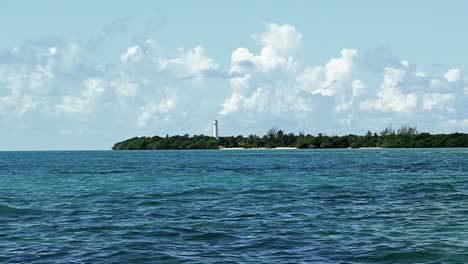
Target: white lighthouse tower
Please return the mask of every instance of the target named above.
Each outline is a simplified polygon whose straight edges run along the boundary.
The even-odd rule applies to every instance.
[[[218,122],[219,121],[215,120],[213,122],[213,137],[217,139],[219,137],[218,134]]]

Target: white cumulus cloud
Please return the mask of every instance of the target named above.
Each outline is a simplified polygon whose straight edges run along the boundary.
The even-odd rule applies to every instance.
[[[456,82],[460,80],[461,78],[461,73],[460,69],[458,69],[454,68],[456,69],[451,69],[444,74],[444,78],[448,81],[446,82]]]
[[[402,112],[409,113],[415,109],[417,105],[418,100],[416,94],[412,93],[406,94],[402,92],[402,88],[399,86],[403,81],[406,75],[406,71],[401,69],[391,68],[386,68],[382,84],[381,85],[377,94],[377,98],[370,99],[365,101],[361,104],[361,108],[365,110],[373,110],[373,109],[385,112],[391,111],[396,112]]]
[[[343,49],[341,52],[341,57],[331,59],[323,68],[317,67],[311,68],[307,68],[302,75],[298,77],[298,81],[308,90],[315,94],[320,94],[324,96],[332,96],[344,89],[349,85],[349,77],[353,67],[354,59],[357,54],[357,50],[353,49]]]
[[[295,27],[288,24],[279,25],[275,23],[268,23],[266,26],[266,31],[259,35],[255,37],[259,43],[268,49],[276,52],[280,55],[289,55],[297,51],[301,44],[302,37],[303,37],[301,33],[297,31]]]

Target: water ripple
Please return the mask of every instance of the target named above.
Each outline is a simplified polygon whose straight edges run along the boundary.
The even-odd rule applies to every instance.
[[[291,263],[468,263],[468,208],[468,149],[422,150],[386,150],[252,151],[225,152],[215,151],[55,152],[22,152],[0,153],[0,262],[12,263]]]

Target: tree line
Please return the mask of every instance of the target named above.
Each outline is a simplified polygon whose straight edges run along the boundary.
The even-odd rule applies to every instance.
[[[371,147],[394,148],[432,148],[455,147],[468,147],[468,134],[462,133],[440,134],[421,133],[417,131],[416,127],[403,126],[396,130],[389,127],[379,133],[368,132],[364,135],[357,135],[351,134],[342,136],[332,135],[325,135],[321,133],[314,135],[300,133],[296,135],[292,133],[286,133],[282,130],[274,128],[268,130],[266,134],[262,136],[253,135],[245,136],[231,136],[215,138],[204,135],[196,135],[192,136],[186,135],[143,137],[136,137],[114,144],[112,150],[154,150],[177,149],[203,149],[234,148],[238,147],[243,148],[260,148],[293,147],[304,149],[335,148],[356,148]]]

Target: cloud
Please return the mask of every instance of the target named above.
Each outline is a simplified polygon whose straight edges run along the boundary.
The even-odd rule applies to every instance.
[[[27,113],[32,112],[40,108],[41,97],[45,95],[49,92],[49,87],[55,78],[54,71],[56,67],[54,57],[55,53],[53,48],[45,49],[35,56],[32,64],[25,63],[25,54],[23,54],[21,49],[12,49],[12,57],[8,60],[0,62],[0,115],[8,116],[12,114],[18,116],[22,116]]]
[[[156,113],[157,114],[165,114],[169,112],[173,109],[174,109],[176,102],[173,98],[168,98],[164,100],[163,100],[158,103],[152,101],[143,107],[142,108],[140,114],[139,114],[137,119],[137,123],[139,127],[143,127],[147,126],[151,119],[155,118]],[[164,119],[168,120],[170,116],[164,116]]]
[[[120,60],[123,62],[136,62],[141,60],[142,54],[141,48],[138,46],[132,46],[127,49],[127,51],[120,56]]]
[[[69,96],[63,96],[61,102],[55,106],[58,111],[64,113],[78,113],[85,109],[86,105],[87,102],[83,99],[79,97]]]
[[[83,82],[84,89],[81,94],[81,96],[63,96],[61,102],[54,107],[60,112],[69,114],[73,113],[79,113],[85,111],[91,111],[88,107],[97,97],[104,93],[105,89],[105,81],[101,79],[94,78],[90,78]]]
[[[92,99],[101,94],[105,91],[104,82],[103,80],[96,78],[91,78],[84,81],[85,90],[83,93],[83,97],[87,99]]]
[[[266,26],[266,31],[261,34],[254,37],[260,44],[264,46],[266,50],[274,51],[280,55],[289,55],[297,51],[300,46],[302,38],[302,34],[296,30],[296,28],[288,24],[280,25],[273,23],[268,23]]]
[[[417,98],[416,94],[412,93],[407,94],[403,93],[399,86],[403,81],[405,77],[406,73],[403,69],[390,68],[386,68],[384,76],[383,81],[377,93],[377,98],[372,99],[362,102],[361,107],[364,110],[378,110],[384,112],[392,111],[393,112],[404,112],[408,113],[415,109],[417,105]]]
[[[186,51],[184,50],[182,55],[178,57],[174,58],[168,59],[163,58],[159,60],[159,65],[161,70],[170,72],[175,75],[181,77],[185,78],[189,77],[202,78],[204,72],[212,71],[218,69],[218,64],[215,63],[214,60],[208,57],[204,53],[204,48],[200,46],[197,46],[194,48]]]
[[[5,112],[19,116],[21,116],[28,112],[35,110],[37,106],[37,102],[30,96],[11,96],[9,97],[0,97],[0,111],[2,111],[5,115]]]
[[[365,94],[366,90],[366,87],[364,83],[360,80],[354,80],[351,85],[354,97],[358,97]]]
[[[362,68],[371,72],[374,74],[378,74],[383,73],[384,69],[390,67],[400,67],[402,63],[401,59],[394,55],[391,49],[388,45],[382,45],[384,46],[379,46],[373,49],[368,50],[364,51],[361,57],[359,57],[359,63]],[[405,63],[410,63],[404,59]]]
[[[451,103],[455,98],[455,95],[453,94],[432,93],[429,94],[425,94],[423,98],[423,110],[432,110],[436,107],[439,106],[443,106],[448,107],[449,112],[450,111],[454,111],[454,109],[450,107]]]
[[[456,82],[460,80],[461,78],[461,71],[458,69],[450,69],[449,71],[444,74],[444,78],[448,81],[446,82]]]
[[[403,124],[409,122],[420,123],[429,127],[444,127],[445,124],[436,125],[431,118],[442,120],[466,116],[461,105],[467,102],[466,97],[456,97],[467,92],[457,82],[462,81],[460,71],[455,68],[443,75],[430,75],[407,60],[400,59],[393,55],[388,47],[381,47],[370,52],[364,52],[361,58],[357,49],[347,48],[343,49],[338,57],[332,58],[323,65],[306,65],[294,56],[302,37],[299,32],[294,38],[283,31],[297,32],[295,28],[289,25],[267,25],[264,33],[256,35],[257,43],[261,45],[260,52],[256,54],[245,48],[237,48],[232,52],[230,74],[237,74],[230,79],[231,94],[221,105],[221,121],[234,122],[239,127],[251,126],[251,119],[263,124],[262,120],[276,120],[283,123],[282,117],[287,116],[292,127],[300,130],[319,124],[334,131],[365,127],[369,129],[379,123],[381,127],[390,122]]]
[[[233,112],[238,111],[241,104],[244,98],[243,97],[243,96],[236,92],[235,92],[226,100],[225,101],[222,106],[221,115],[226,115]]]
[[[306,68],[302,74],[297,79],[301,86],[302,86],[307,90],[314,94],[319,94],[325,96],[331,96],[337,93],[347,85],[349,81],[349,77],[351,73],[354,62],[354,59],[357,54],[357,50],[353,49],[343,49],[341,52],[341,57],[333,58],[323,67],[318,67]]]
[[[61,68],[65,71],[71,71],[75,69],[79,64],[83,63],[84,57],[83,51],[82,48],[79,43],[77,43],[73,41],[69,41],[66,45],[61,48],[60,53],[60,64]]]
[[[286,111],[304,107],[300,100],[296,101],[294,85],[298,63],[294,57],[290,56],[300,45],[302,34],[290,25],[279,25],[273,23],[266,25],[266,31],[255,38],[262,46],[259,53],[255,54],[245,48],[238,48],[233,51],[231,57],[231,66],[229,71],[231,76],[230,82],[232,93],[222,104],[221,115],[227,115],[236,112],[243,112],[251,116],[258,114],[266,115],[271,114],[276,116]]]
[[[379,129],[390,123],[397,125],[407,123],[417,125],[424,129],[439,130],[462,129],[468,117],[468,84],[457,67],[445,72],[421,68],[414,62],[399,58],[387,47],[380,47],[371,51],[363,51],[350,47],[341,49],[322,64],[301,60],[300,49],[309,50],[302,43],[303,35],[293,25],[269,23],[265,25],[264,31],[254,35],[253,47],[236,47],[224,57],[229,60],[225,66],[222,59],[209,56],[211,51],[200,45],[186,48],[161,48],[158,40],[137,38],[118,52],[108,51],[111,59],[100,56],[99,49],[89,46],[90,40],[49,38],[25,43],[0,52],[0,121],[18,130],[24,129],[15,123],[22,123],[23,127],[37,122],[46,128],[53,127],[58,131],[81,127],[84,134],[116,134],[119,138],[133,135],[207,133],[211,119],[219,119],[222,132],[228,135],[240,133],[262,133],[273,125],[289,131],[347,133]],[[116,34],[125,29],[117,24]],[[95,42],[96,45],[107,45],[107,42]]]
[[[137,95],[137,90],[138,92],[139,85],[137,82],[133,82],[130,80],[128,78],[124,73],[122,76],[114,81],[111,82],[110,85],[113,89],[115,89],[116,94],[122,97],[133,97]]]
[[[152,122],[159,122],[161,113],[167,113],[166,118],[174,111],[185,114],[180,116],[188,118],[187,114],[195,111],[202,105],[212,108],[212,113],[217,111],[217,106],[222,99],[213,100],[210,89],[205,85],[213,80],[225,80],[230,77],[226,71],[220,71],[219,66],[214,60],[206,55],[203,47],[197,46],[190,49],[177,50],[175,56],[171,52],[161,53],[154,40],[148,39],[130,46],[119,56],[121,60],[115,65],[99,61],[95,53],[97,49],[88,49],[85,42],[68,40],[54,41],[27,48],[33,52],[27,56],[21,53],[22,49],[15,49],[10,61],[0,61],[0,114],[5,115],[32,113],[37,117],[65,123],[61,120],[79,120],[89,126],[97,120],[108,122],[110,115],[118,113],[127,121],[114,119],[118,122],[130,123],[139,128],[145,127]],[[181,103],[176,111],[173,106],[179,96]],[[164,103],[160,103],[159,98],[170,98]],[[187,126],[195,121],[186,122]]]

